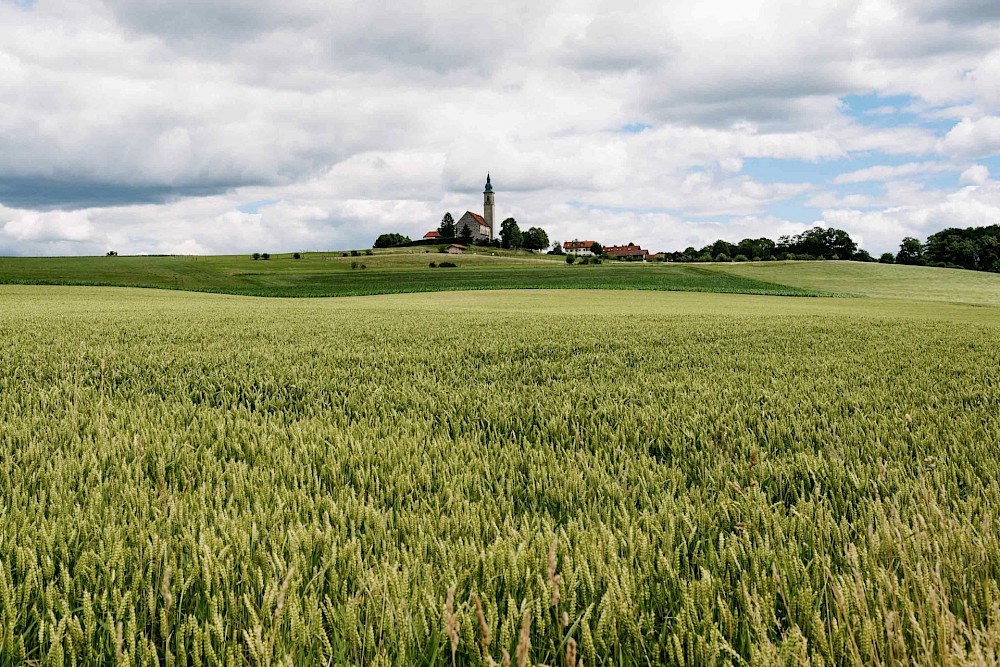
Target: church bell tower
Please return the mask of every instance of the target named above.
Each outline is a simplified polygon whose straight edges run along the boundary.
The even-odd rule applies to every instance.
[[[490,234],[491,240],[496,237],[496,230],[494,228],[494,194],[490,179],[490,175],[488,174],[484,191],[484,218],[490,229]]]

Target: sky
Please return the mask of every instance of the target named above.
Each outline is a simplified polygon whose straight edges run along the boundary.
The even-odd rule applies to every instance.
[[[191,254],[310,251],[369,247],[380,233],[397,232],[416,238],[437,227],[445,212],[480,211],[487,171],[496,192],[497,221],[513,216],[522,228],[542,226],[552,240],[593,239],[606,245],[636,242],[651,251],[678,250],[716,240],[794,234],[816,225],[842,228],[872,254],[895,250],[903,236],[924,237],[943,228],[1000,224],[1000,2],[993,0],[428,0],[408,2],[319,0],[0,0],[0,255]]]

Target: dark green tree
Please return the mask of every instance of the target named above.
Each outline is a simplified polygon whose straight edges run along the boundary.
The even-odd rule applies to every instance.
[[[472,239],[472,231],[467,223],[463,223],[461,234],[461,239],[466,243],[471,243]]]
[[[536,227],[531,227],[523,235],[523,247],[532,250],[543,250],[549,246],[549,239],[547,234],[542,228]]]
[[[450,212],[446,212],[437,231],[444,238],[455,238],[457,230],[455,221]]]
[[[591,250],[595,256],[599,256],[604,254],[603,248],[600,243],[594,242],[591,248]]]
[[[523,246],[523,237],[515,218],[507,218],[501,224],[500,234],[501,246],[508,249],[515,249]]]
[[[905,237],[901,242],[899,251],[896,256],[896,263],[912,265],[921,265],[925,263],[924,256],[924,246],[919,240],[913,237]]]
[[[879,263],[888,264],[894,264],[896,260],[894,254],[890,252],[886,252],[881,254],[879,258]]]
[[[387,233],[379,236],[376,240],[373,247],[376,248],[387,248],[395,246],[407,245],[412,242],[410,238],[398,233]]]

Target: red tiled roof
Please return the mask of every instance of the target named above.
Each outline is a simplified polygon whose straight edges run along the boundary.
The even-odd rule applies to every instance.
[[[467,211],[466,214],[472,216],[480,225],[489,226],[486,222],[484,218],[480,215],[470,211]]]
[[[449,250],[451,248],[456,248],[464,250],[468,248],[464,245],[458,244],[453,244],[449,246]]]
[[[585,249],[590,248],[597,242],[593,241],[566,241],[563,245],[564,249]]]
[[[425,239],[436,238],[440,237],[440,233],[434,230],[433,230],[426,233],[423,238]]]

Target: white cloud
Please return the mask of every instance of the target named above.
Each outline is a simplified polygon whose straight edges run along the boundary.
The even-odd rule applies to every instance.
[[[109,243],[121,252],[226,252],[363,246],[384,230],[422,235],[447,210],[477,209],[485,171],[493,171],[499,206],[529,224],[551,225],[550,234],[571,234],[570,213],[614,241],[629,233],[668,246],[674,238],[737,237],[766,223],[803,227],[820,214],[806,211],[797,221],[777,223],[768,207],[797,198],[829,210],[933,206],[950,196],[921,184],[931,175],[1000,152],[1000,27],[988,1],[845,0],[793,3],[768,0],[665,3],[660,0],[484,3],[476,0],[421,0],[394,7],[337,0],[221,1],[40,0],[30,8],[0,1],[0,204],[6,205],[0,252],[103,252]],[[758,159],[847,163],[835,186],[885,180],[885,193],[826,191],[827,184],[751,170]],[[855,117],[842,100],[846,95],[904,96]],[[897,119],[911,114],[955,120],[950,132]],[[265,200],[280,202],[252,214],[239,212],[242,203]],[[962,181],[983,186],[989,177],[973,167]],[[878,166],[891,155],[908,162],[900,166]],[[650,128],[634,135],[620,130],[638,123]]]
[[[951,129],[940,143],[938,148],[945,154],[958,157],[973,158],[979,158],[1000,153],[1000,116],[987,116],[976,120],[965,118]]]
[[[977,164],[969,167],[960,174],[960,182],[964,184],[979,185],[985,185],[989,180],[990,175],[989,170],[986,166]]]

